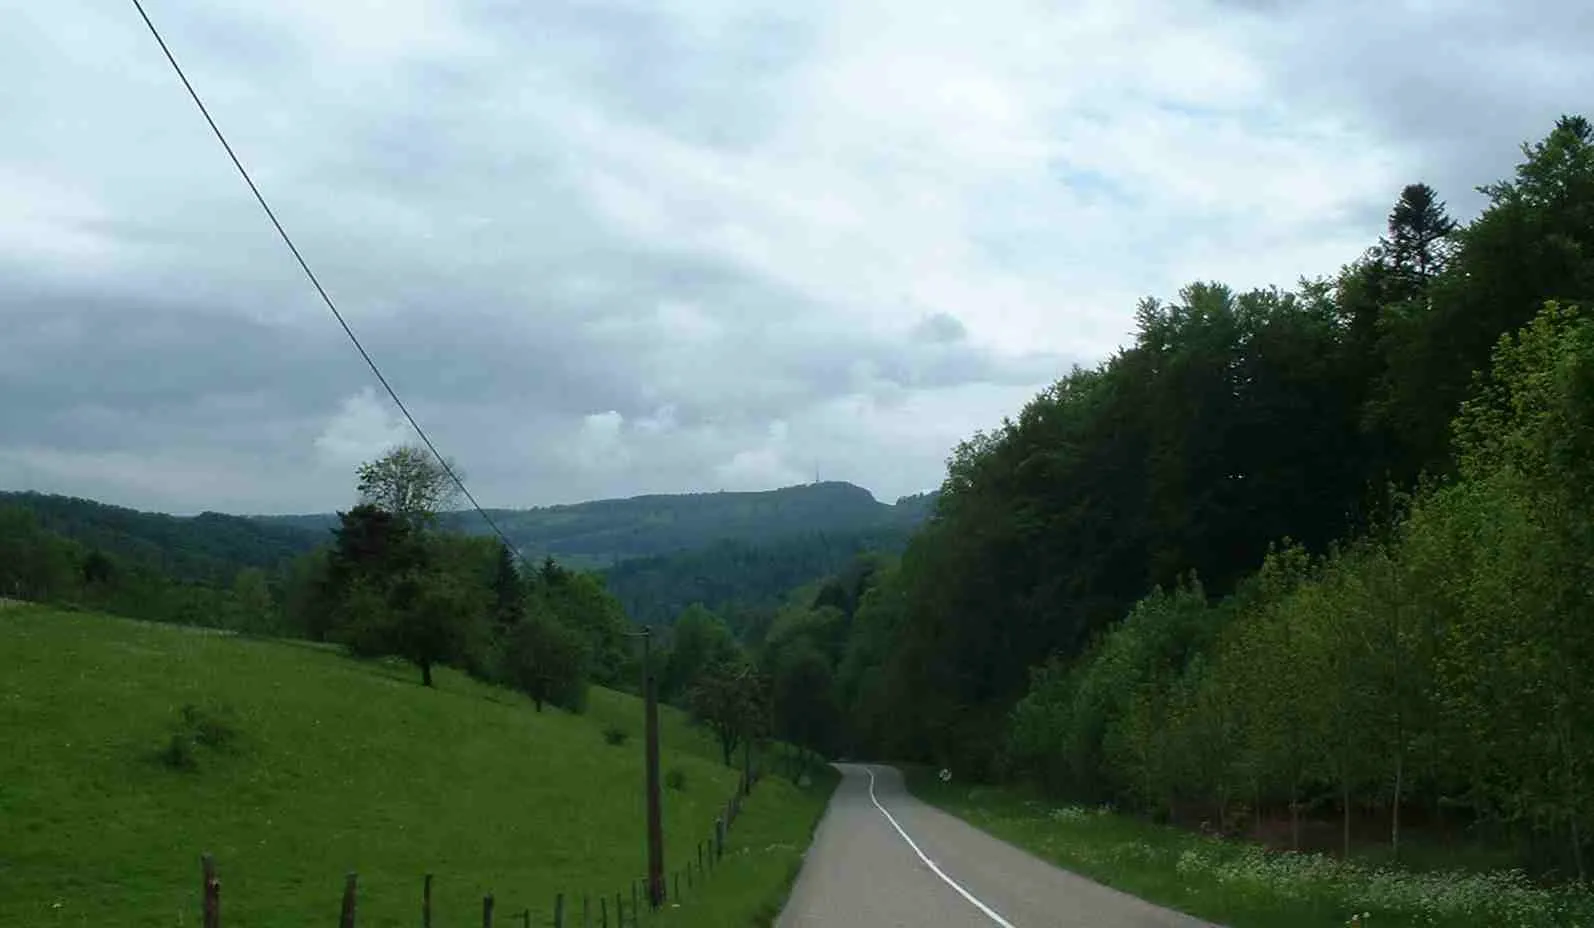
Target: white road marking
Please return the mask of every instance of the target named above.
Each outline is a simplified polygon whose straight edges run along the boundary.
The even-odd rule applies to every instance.
[[[1017,928],[1014,925],[953,880],[929,858],[878,800],[875,795],[875,777],[872,768],[865,766],[869,779],[869,798],[874,805],[921,860],[944,882],[985,915],[1002,928]]]

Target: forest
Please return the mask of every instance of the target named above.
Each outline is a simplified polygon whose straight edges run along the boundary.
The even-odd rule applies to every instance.
[[[1135,340],[1095,368],[1073,370],[995,429],[972,436],[952,454],[934,515],[895,562],[835,580],[823,597],[789,606],[768,637],[808,681],[787,696],[809,704],[814,745],[839,753],[934,762],[965,778],[1031,783],[1058,797],[1118,804],[1159,818],[1233,832],[1279,824],[1286,847],[1330,822],[1336,845],[1374,832],[1398,854],[1404,828],[1476,835],[1517,849],[1537,872],[1584,877],[1594,823],[1594,613],[1594,132],[1583,117],[1562,117],[1544,139],[1525,146],[1512,178],[1480,188],[1488,204],[1469,224],[1451,219],[1438,192],[1418,182],[1401,191],[1383,236],[1336,276],[1244,293],[1207,281],[1138,307]]]

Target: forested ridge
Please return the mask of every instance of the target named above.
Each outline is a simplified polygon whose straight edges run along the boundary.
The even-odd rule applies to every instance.
[[[274,568],[326,541],[326,530],[309,530],[287,525],[262,524],[249,518],[210,512],[188,517],[149,513],[80,498],[31,492],[0,492],[0,508],[28,510],[38,527],[184,581],[229,582],[240,568]]]
[[[568,566],[586,569],[607,569],[632,558],[658,557],[727,543],[762,547],[791,540],[877,533],[904,535],[927,517],[934,501],[930,494],[905,497],[890,505],[877,501],[869,491],[846,482],[830,481],[765,491],[650,495],[526,509],[488,509],[488,513],[518,551],[535,561],[550,556]],[[336,514],[252,517],[262,524],[324,531],[337,525]],[[440,513],[438,527],[463,534],[492,534],[481,516],[471,510]]]
[[[1388,233],[1336,276],[1244,293],[1207,281],[1139,306],[1134,341],[1094,368],[1073,370],[998,427],[962,442],[951,458],[934,515],[896,562],[866,574],[861,592],[838,582],[826,602],[793,603],[769,637],[803,667],[806,685],[787,689],[823,723],[808,734],[829,750],[932,762],[968,777],[1027,781],[1071,799],[1115,802],[1159,816],[1231,830],[1285,822],[1284,843],[1299,843],[1303,819],[1332,820],[1339,842],[1373,829],[1398,848],[1402,825],[1460,830],[1519,847],[1535,868],[1581,877],[1594,820],[1594,613],[1594,170],[1594,133],[1585,119],[1567,116],[1524,154],[1512,178],[1481,188],[1489,204],[1467,225],[1449,218],[1439,193],[1420,183],[1405,187],[1388,216]]]

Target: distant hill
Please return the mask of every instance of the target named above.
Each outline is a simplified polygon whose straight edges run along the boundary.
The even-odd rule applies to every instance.
[[[41,527],[93,548],[117,555],[180,580],[227,581],[242,567],[273,568],[327,541],[327,533],[290,524],[263,523],[252,518],[208,512],[190,518],[148,513],[79,498],[28,492],[0,492],[0,505],[31,510]]]
[[[644,496],[520,510],[488,509],[495,521],[528,558],[552,557],[575,568],[604,569],[625,561],[705,548],[724,542],[765,545],[778,540],[798,537],[883,532],[889,535],[913,529],[927,517],[934,503],[933,493],[906,497],[894,504],[880,503],[869,491],[846,482],[826,482],[767,491]],[[337,522],[334,514],[253,517],[263,524],[323,532]],[[446,513],[443,526],[478,535],[490,531],[475,512]]]
[[[935,494],[906,497],[893,504],[881,503],[863,488],[835,481],[762,492],[655,495],[524,510],[492,510],[493,517],[531,560],[551,557],[570,567],[605,571],[609,586],[637,622],[667,623],[694,601],[717,610],[772,608],[793,588],[837,572],[862,551],[897,552],[933,509]],[[249,517],[210,513],[187,517],[142,512],[84,499],[27,492],[0,494],[0,505],[28,509],[42,528],[183,581],[229,582],[244,567],[274,568],[329,541],[337,514]],[[489,531],[474,512],[446,514],[443,527],[475,534]]]
[[[634,621],[644,624],[668,624],[694,602],[731,618],[740,613],[775,609],[798,587],[841,572],[861,553],[897,554],[903,549],[917,524],[905,523],[864,530],[791,536],[769,542],[723,541],[703,548],[625,561],[604,571],[606,584]]]

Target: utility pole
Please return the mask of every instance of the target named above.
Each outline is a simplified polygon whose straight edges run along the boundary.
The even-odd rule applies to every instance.
[[[643,668],[645,713],[645,755],[647,806],[648,888],[649,902],[655,910],[661,907],[665,900],[664,851],[661,810],[659,738],[657,687],[651,661],[651,627],[645,626],[642,635],[644,646]]]

